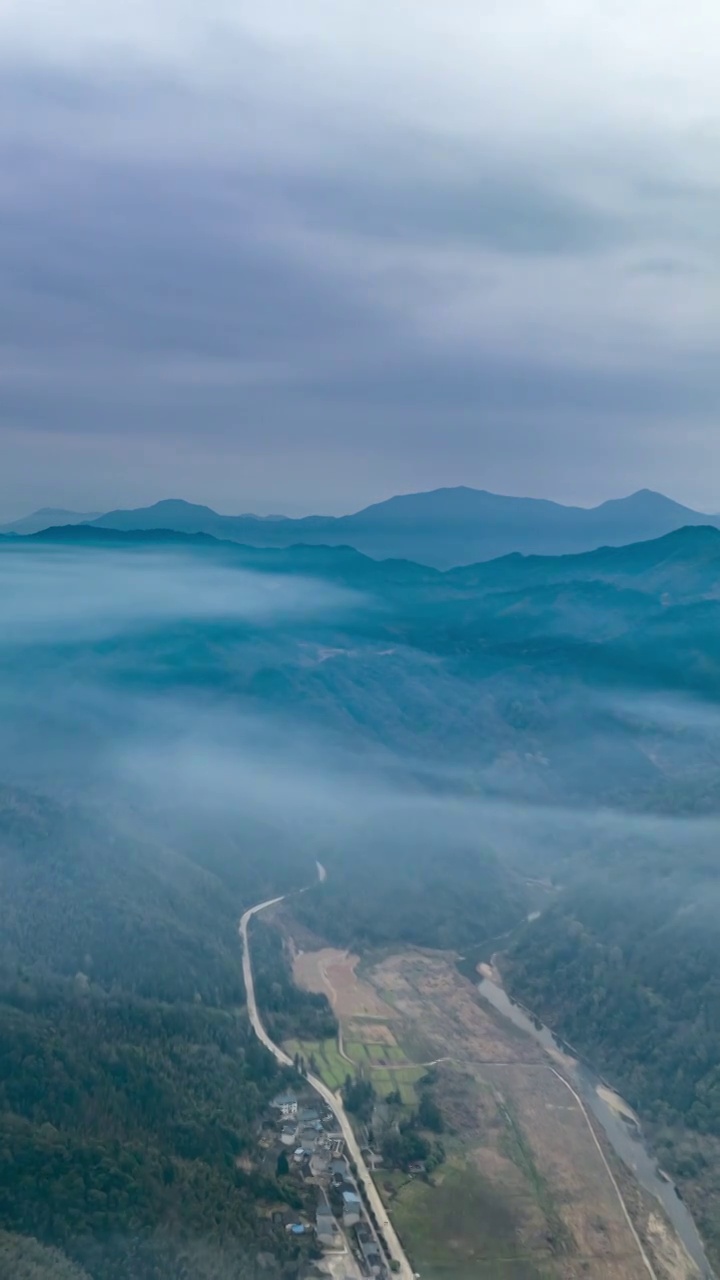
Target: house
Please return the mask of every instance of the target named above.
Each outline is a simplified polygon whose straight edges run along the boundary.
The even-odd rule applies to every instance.
[[[306,1108],[301,1109],[298,1115],[299,1124],[308,1125],[320,1123],[320,1112],[315,1108]],[[296,1113],[297,1111],[297,1104],[296,1106]]]
[[[311,1155],[317,1150],[317,1135],[314,1130],[305,1128],[298,1133],[298,1141],[307,1155]]]
[[[316,1231],[318,1244],[325,1249],[345,1249],[343,1238],[338,1225],[331,1211],[325,1212],[318,1209],[316,1217]]]
[[[385,1270],[379,1246],[367,1222],[363,1219],[355,1228],[355,1235],[364,1263],[372,1276],[381,1276]]]
[[[343,1225],[349,1227],[358,1224],[362,1215],[362,1206],[360,1198],[356,1191],[352,1190],[347,1190],[342,1193],[343,1205]]]
[[[297,1127],[293,1124],[287,1124],[283,1126],[281,1133],[281,1141],[284,1145],[291,1146],[295,1143],[297,1132]]]
[[[372,1275],[378,1275],[383,1267],[382,1259],[378,1245],[373,1238],[369,1241],[365,1240],[359,1241],[361,1253],[364,1261],[369,1270]]]
[[[291,1092],[286,1092],[278,1095],[271,1101],[270,1106],[274,1109],[279,1111],[283,1119],[287,1119],[297,1116],[298,1112],[298,1101],[296,1095]]]
[[[326,1194],[323,1188],[318,1189],[318,1204],[316,1212],[316,1227],[318,1243],[325,1249],[332,1249],[345,1250],[344,1240],[334,1216]]]
[[[315,1178],[325,1177],[328,1172],[328,1156],[317,1150],[310,1158],[310,1173]]]

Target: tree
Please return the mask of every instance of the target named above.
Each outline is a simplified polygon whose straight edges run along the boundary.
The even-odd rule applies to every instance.
[[[424,1090],[421,1095],[418,1110],[418,1120],[422,1128],[430,1130],[436,1133],[441,1133],[444,1129],[444,1123],[440,1109],[430,1093]]]
[[[343,1097],[346,1109],[349,1113],[357,1115],[359,1119],[367,1123],[371,1120],[375,1097],[375,1091],[371,1081],[360,1078],[353,1079],[348,1074],[343,1091]]]

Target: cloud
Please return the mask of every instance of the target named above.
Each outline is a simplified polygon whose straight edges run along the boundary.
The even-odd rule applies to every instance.
[[[306,578],[264,574],[233,567],[188,552],[47,548],[40,544],[16,547],[10,543],[0,549],[0,595],[4,603],[0,628],[0,645],[37,644],[46,645],[113,636],[173,620],[184,621],[196,619],[244,622],[265,626],[346,613],[359,605],[363,598],[347,589]]]
[[[189,496],[242,508],[262,489],[275,506],[304,486],[320,506],[357,505],[392,488],[459,480],[587,500],[639,483],[657,483],[702,506],[712,499],[695,473],[714,457],[720,306],[720,94],[711,53],[719,33],[716,6],[694,0],[688,13],[668,3],[546,0],[414,5],[397,0],[374,22],[359,0],[192,5],[153,0],[142,6],[81,0],[63,18],[44,0],[4,6],[0,62],[0,195],[5,229],[0,259],[7,281],[3,316],[4,425],[11,443],[6,484],[51,500],[92,507],[164,497],[162,460]],[[53,433],[96,440],[85,467],[32,471],[33,442]],[[610,432],[605,465],[582,466],[599,430]],[[133,453],[126,442],[145,442],[151,470],[140,477]],[[693,436],[695,455],[668,439],[682,428]],[[181,457],[170,457],[169,435],[182,437]]]

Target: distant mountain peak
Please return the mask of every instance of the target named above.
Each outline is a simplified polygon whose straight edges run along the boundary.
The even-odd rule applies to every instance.
[[[23,517],[0,526],[0,533],[27,535],[52,526],[74,525],[92,521],[98,518],[98,512],[81,513],[61,508],[43,507]]]
[[[605,512],[625,508],[648,514],[661,515],[665,513],[679,513],[686,512],[694,516],[698,516],[702,514],[694,511],[661,493],[648,488],[643,488],[621,498],[607,500],[592,510]]]
[[[214,515],[219,514],[210,507],[202,504],[197,504],[181,498],[168,498],[159,500],[145,509],[151,511],[157,511],[170,512],[174,510],[188,512],[209,512]]]

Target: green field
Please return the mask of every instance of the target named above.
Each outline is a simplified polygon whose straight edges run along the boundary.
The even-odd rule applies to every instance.
[[[417,1104],[417,1096],[415,1086],[425,1073],[425,1069],[421,1067],[395,1067],[407,1060],[402,1049],[397,1046],[388,1046],[354,1041],[345,1044],[344,1049],[348,1057],[369,1076],[379,1096],[383,1097],[397,1089],[400,1093],[403,1104],[409,1107]],[[294,1039],[284,1042],[284,1049],[292,1056],[299,1052],[309,1066],[311,1055],[315,1061],[319,1075],[328,1086],[335,1090],[341,1087],[353,1067],[340,1056],[335,1039],[328,1039],[321,1042],[302,1041]],[[377,1065],[383,1061],[393,1064],[393,1068]]]
[[[352,1068],[340,1057],[334,1037],[326,1040],[318,1042],[291,1040],[285,1042],[284,1047],[287,1053],[293,1056],[298,1053],[303,1057],[308,1067],[312,1056],[316,1064],[318,1073],[325,1084],[335,1091],[344,1084],[347,1074]]]
[[[367,1047],[361,1042],[355,1041],[344,1045],[346,1055],[351,1058],[359,1065],[368,1066],[370,1061],[367,1052]]]
[[[401,1063],[407,1061],[406,1053],[397,1045],[392,1046],[384,1046],[384,1055],[387,1061]]]
[[[503,1201],[502,1194],[468,1162],[456,1155],[434,1175],[434,1186],[417,1179],[409,1181],[402,1175],[378,1176],[378,1183],[393,1209],[393,1219],[414,1266],[425,1280],[547,1280],[553,1273],[550,1267],[523,1256],[513,1232],[513,1216]],[[383,1181],[391,1183],[389,1195]]]
[[[372,1063],[378,1063],[390,1061],[390,1047],[373,1043],[369,1043],[364,1046],[368,1055]]]
[[[399,1091],[403,1104],[407,1106],[414,1106],[417,1102],[417,1094],[415,1086],[424,1073],[422,1068],[409,1067],[396,1069],[377,1067],[372,1070],[371,1079],[379,1096],[386,1097],[390,1092]]]

